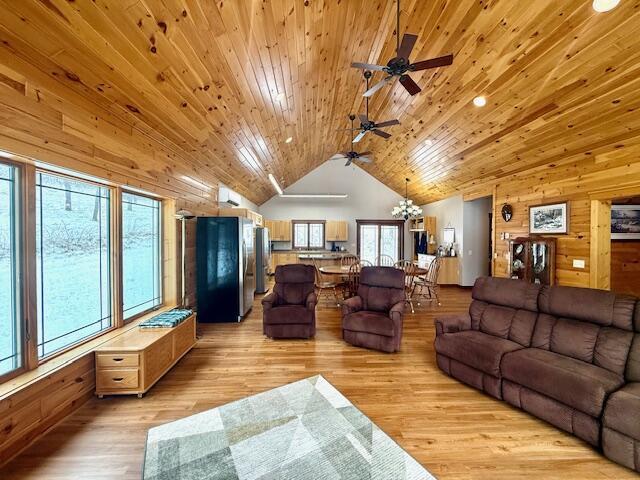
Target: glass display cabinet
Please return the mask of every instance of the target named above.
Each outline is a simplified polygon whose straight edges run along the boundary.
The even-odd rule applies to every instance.
[[[509,274],[510,278],[525,280],[532,283],[547,285],[553,285],[555,282],[555,268],[556,238],[535,237],[531,237],[521,237],[510,241],[510,251]]]

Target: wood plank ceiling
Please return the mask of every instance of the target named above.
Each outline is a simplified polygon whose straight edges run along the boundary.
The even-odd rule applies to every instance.
[[[22,75],[46,74],[50,91],[63,87],[72,90],[77,98],[108,113],[92,117],[92,126],[100,130],[125,123],[176,154],[189,177],[206,184],[222,181],[258,204],[275,194],[266,176],[271,171],[286,187],[347,146],[348,137],[336,129],[347,127],[347,115],[364,111],[361,72],[348,67],[353,60],[385,64],[395,50],[395,2],[382,0],[0,0],[0,61]],[[424,91],[411,98],[398,83],[383,89],[371,99],[371,117],[379,121],[398,118],[402,124],[387,129],[394,136],[388,140],[366,135],[358,149],[374,150],[375,164],[364,168],[396,191],[404,193],[404,177],[412,178],[409,193],[419,204],[489,185],[500,177],[561,158],[640,141],[640,2],[627,0],[609,13],[596,14],[588,0],[541,0],[534,2],[506,0],[403,0],[400,30],[420,35],[411,60],[425,59],[453,52],[453,66],[411,74]],[[479,109],[470,103],[476,95],[486,95],[488,106]],[[88,126],[70,123],[66,131],[84,130]]]

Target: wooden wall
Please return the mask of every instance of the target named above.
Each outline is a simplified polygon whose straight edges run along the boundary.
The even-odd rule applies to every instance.
[[[640,192],[640,148],[633,142],[629,145],[608,145],[598,151],[588,152],[501,179],[494,187],[495,207],[494,211],[495,221],[494,239],[495,243],[494,272],[496,276],[508,276],[508,240],[500,240],[501,234],[507,231],[512,237],[528,235],[528,206],[566,201],[569,201],[569,232],[565,235],[557,235],[556,281],[559,285],[590,287],[590,207],[592,199],[611,199]],[[500,209],[506,202],[513,206],[514,218],[508,223],[501,218]],[[585,260],[585,269],[573,268],[573,259]],[[477,192],[467,194],[466,198],[477,196]]]
[[[612,241],[611,246],[611,287],[613,291],[630,294],[635,296],[640,297],[640,241]]]

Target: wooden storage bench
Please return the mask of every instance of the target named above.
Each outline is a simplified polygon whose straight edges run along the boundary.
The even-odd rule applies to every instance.
[[[140,398],[196,344],[196,320],[195,313],[174,328],[153,328],[147,329],[135,328],[95,349],[96,379],[96,394],[100,399],[105,395],[116,395],[137,394]]]

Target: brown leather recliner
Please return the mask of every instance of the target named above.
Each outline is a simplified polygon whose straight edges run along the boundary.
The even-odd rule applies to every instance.
[[[388,352],[396,352],[400,350],[405,302],[405,274],[403,270],[390,267],[362,267],[357,296],[345,300],[342,306],[343,317],[342,322],[343,339],[353,345]]]
[[[315,290],[315,270],[313,266],[300,264],[291,264],[276,266],[275,277],[275,284],[272,292],[262,299],[263,311],[263,333],[270,338],[312,338],[315,334],[315,308],[317,301]]]

